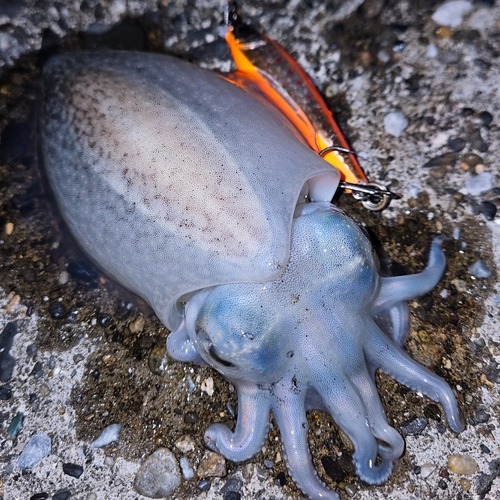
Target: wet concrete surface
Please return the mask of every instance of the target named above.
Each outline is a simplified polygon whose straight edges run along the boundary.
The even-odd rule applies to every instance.
[[[370,178],[404,195],[382,214],[371,214],[344,195],[339,206],[370,230],[390,258],[393,274],[417,273],[422,268],[431,239],[439,232],[459,236],[445,245],[449,269],[435,291],[410,304],[413,324],[406,348],[414,358],[444,377],[455,390],[468,425],[459,437],[449,431],[439,405],[379,374],[377,382],[389,422],[399,430],[420,417],[428,420],[424,430],[406,437],[406,451],[386,484],[375,487],[361,483],[351,468],[351,444],[323,412],[309,412],[310,446],[320,478],[347,499],[354,491],[355,498],[497,498],[500,486],[491,467],[500,454],[499,415],[500,352],[498,266],[499,220],[490,208],[499,204],[498,150],[500,9],[494,2],[476,2],[457,29],[440,26],[431,19],[436,3],[422,0],[416,2],[367,0],[358,9],[359,2],[242,2],[243,17],[283,45],[306,68],[327,100]],[[40,64],[53,52],[108,47],[129,50],[153,50],[179,54],[212,69],[230,70],[232,62],[222,37],[222,7],[207,2],[121,3],[36,3],[25,1],[0,13],[2,33],[16,39],[4,53],[0,87],[0,231],[0,281],[1,331],[11,321],[18,327],[8,354],[15,360],[12,374],[1,379],[4,397],[0,403],[2,488],[5,499],[27,498],[39,492],[53,495],[66,487],[75,498],[139,498],[132,485],[141,461],[161,446],[169,449],[196,469],[205,453],[202,433],[213,422],[235,423],[236,391],[212,369],[170,361],[164,352],[167,332],[146,304],[113,283],[82,255],[64,228],[38,165],[36,129]],[[183,482],[173,498],[225,498],[220,490],[230,477],[242,479],[241,498],[301,498],[284,466],[278,429],[273,425],[263,450],[246,464],[227,463],[227,478],[213,479],[210,492],[201,492],[196,478]],[[44,430],[52,439],[52,453],[33,469],[21,472],[14,464],[31,435]],[[479,471],[462,477],[447,470],[448,456],[454,452],[475,458]],[[383,117],[391,111],[402,111],[409,119],[409,126],[398,139],[384,132]],[[88,447],[105,426],[117,422],[123,427],[119,440],[100,451]],[[477,195],[460,193],[467,179],[484,171],[494,174],[491,189]],[[467,268],[480,258],[493,272],[490,278],[474,280]],[[62,462],[80,463],[86,472],[78,479],[63,473]],[[174,445],[183,434],[192,437],[195,448],[184,454]],[[25,415],[22,427],[13,437],[6,431],[18,413]],[[213,396],[202,390],[203,381],[214,379]],[[424,479],[421,467],[429,464],[436,469]]]

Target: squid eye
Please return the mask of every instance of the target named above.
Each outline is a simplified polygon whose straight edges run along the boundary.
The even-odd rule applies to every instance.
[[[213,345],[210,345],[208,352],[211,357],[217,362],[228,368],[235,368],[236,366],[232,363],[221,358],[216,354],[215,349]]]

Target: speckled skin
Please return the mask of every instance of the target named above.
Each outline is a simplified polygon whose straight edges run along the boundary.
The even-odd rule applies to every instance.
[[[259,451],[265,441],[271,410],[280,429],[290,476],[310,499],[338,499],[338,495],[320,481],[313,466],[307,441],[307,409],[326,410],[350,438],[355,448],[354,460],[359,477],[370,484],[384,483],[405,446],[401,435],[387,423],[374,381],[377,368],[442,404],[451,428],[458,433],[463,427],[453,392],[443,380],[411,359],[401,347],[409,330],[406,301],[430,291],[438,282],[445,267],[441,236],[434,240],[426,270],[412,276],[380,277],[372,247],[359,226],[329,203],[339,178],[329,166],[302,144],[279,118],[242,91],[214,75],[174,59],[154,55],[113,53],[58,57],[45,70],[46,99],[42,133],[46,169],[64,218],[84,249],[110,274],[150,302],[160,317],[173,331],[167,341],[168,352],[177,360],[211,364],[237,387],[239,411],[235,432],[218,423],[206,429],[205,444],[233,461],[244,461]]]

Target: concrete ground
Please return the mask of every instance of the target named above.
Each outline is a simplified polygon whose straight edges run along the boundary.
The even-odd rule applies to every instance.
[[[500,147],[500,6],[493,0],[460,3],[468,9],[460,17],[458,5],[452,9],[458,20],[433,21],[439,2],[394,0],[338,1],[265,0],[241,3],[242,16],[283,45],[305,68],[326,98],[371,180],[385,184],[403,197],[380,215],[369,214],[345,195],[339,205],[376,235],[392,260],[394,272],[412,273],[421,270],[431,238],[440,231],[456,237],[446,245],[448,271],[434,292],[411,304],[412,330],[406,347],[412,356],[444,377],[455,390],[468,427],[458,436],[449,431],[439,406],[381,374],[376,380],[389,422],[405,434],[406,450],[386,484],[370,487],[360,481],[349,466],[352,448],[330,419],[320,412],[309,412],[310,443],[316,467],[322,479],[344,499],[494,499],[500,497],[500,393],[500,289],[498,283],[500,228],[496,208],[500,203],[500,175],[496,153]],[[36,126],[40,63],[52,52],[105,47],[183,53],[210,69],[230,70],[231,62],[222,35],[223,2],[193,1],[24,1],[0,3],[0,231],[0,332],[12,321],[18,327],[10,349],[2,336],[0,403],[0,494],[7,500],[32,498],[123,499],[144,498],[133,489],[134,478],[145,458],[157,449],[166,447],[196,470],[204,457],[203,431],[214,420],[234,424],[233,411],[237,408],[234,388],[209,368],[168,361],[164,347],[167,332],[144,303],[114,285],[81,255],[59,221],[38,169]],[[283,464],[279,433],[274,425],[263,450],[246,464],[227,463],[227,476],[212,479],[209,492],[199,490],[199,478],[184,480],[171,499],[301,499]],[[52,452],[33,468],[21,472],[15,463],[32,434],[46,432],[52,440]],[[123,425],[118,441],[100,450],[88,447],[105,426],[114,423]],[[468,457],[477,463],[477,472],[461,475],[447,468],[452,453]],[[410,123],[397,137],[388,133],[383,120],[391,112],[402,112]],[[492,273],[488,278],[475,278],[468,268],[480,259]],[[80,464],[85,471],[78,479],[63,472],[62,463]],[[188,434],[194,449],[182,453],[174,444]],[[427,425],[413,433],[407,426],[418,419]],[[16,431],[12,422],[19,413],[25,417]]]

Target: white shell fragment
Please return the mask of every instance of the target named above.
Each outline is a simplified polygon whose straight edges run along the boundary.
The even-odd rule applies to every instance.
[[[409,119],[404,113],[400,112],[389,112],[384,118],[384,128],[385,132],[396,137],[400,137],[409,124]]]
[[[469,12],[473,8],[472,2],[465,0],[453,0],[443,4],[438,7],[432,16],[432,19],[438,24],[454,28],[458,27],[463,21],[463,16]]]
[[[487,278],[491,276],[492,272],[485,263],[481,260],[478,260],[468,268],[469,273],[473,276],[477,278]]]
[[[92,442],[90,446],[93,448],[100,448],[104,447],[113,442],[118,440],[121,429],[121,425],[116,423],[110,425],[103,429],[103,430],[97,439]]]

